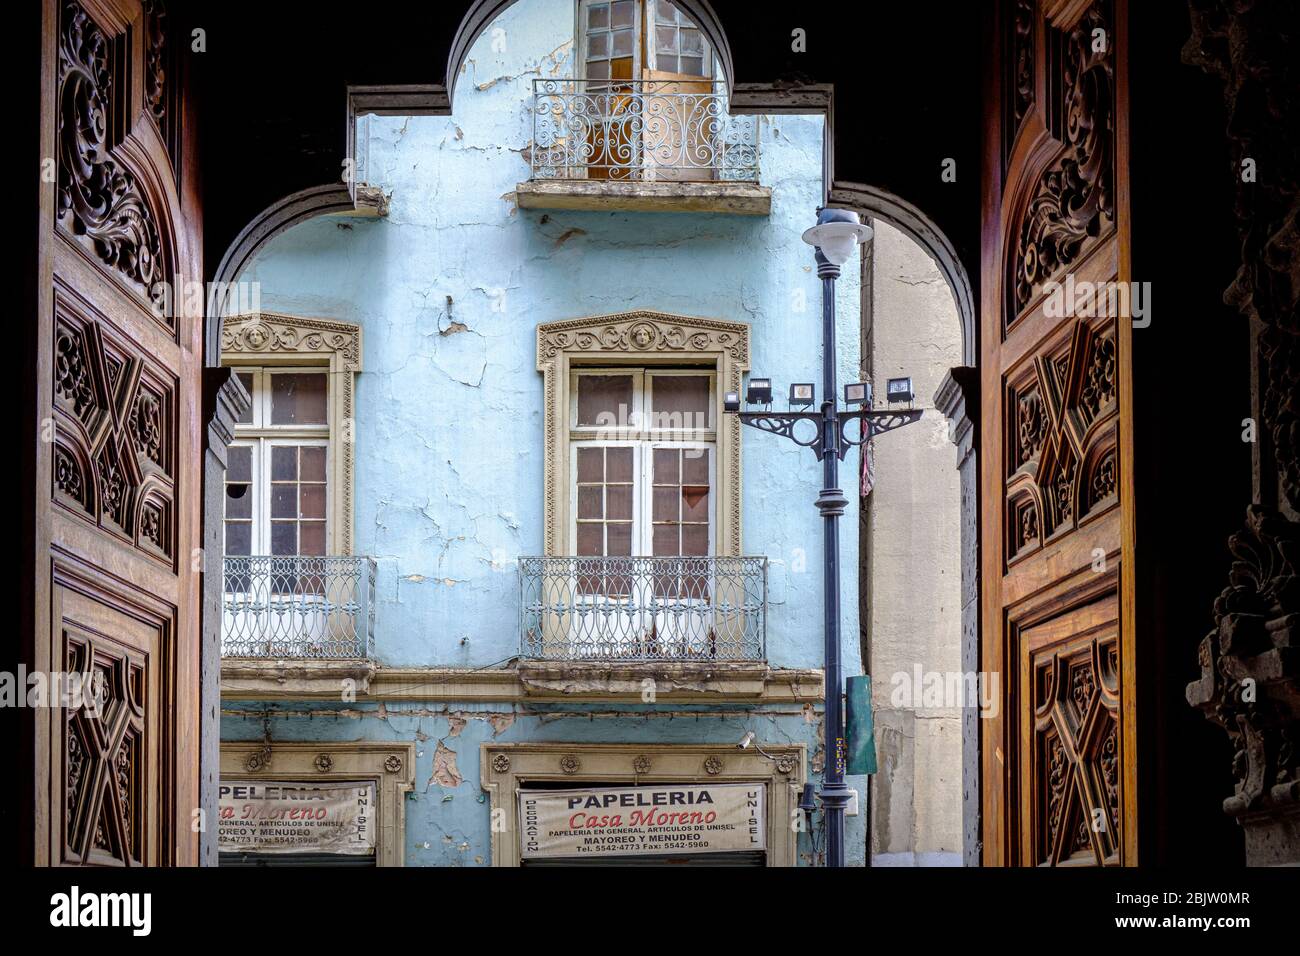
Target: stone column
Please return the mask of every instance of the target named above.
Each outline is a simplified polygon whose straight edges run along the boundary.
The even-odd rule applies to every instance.
[[[217,866],[218,787],[220,758],[220,678],[221,668],[220,635],[222,616],[224,479],[227,468],[227,454],[235,423],[251,404],[251,398],[230,368],[210,367],[203,370],[204,461],[203,466],[203,553],[194,560],[202,574],[200,765],[200,796],[205,826],[200,836],[199,866]]]
[[[979,410],[977,369],[963,366],[949,370],[934,397],[935,406],[949,419],[951,438],[957,448],[957,466],[960,476],[960,497],[961,609],[962,626],[961,667],[966,674],[978,674],[980,669],[979,644],[979,606],[978,477],[975,424],[967,410]],[[962,709],[962,798],[963,866],[980,866],[980,741],[979,708],[968,703]]]

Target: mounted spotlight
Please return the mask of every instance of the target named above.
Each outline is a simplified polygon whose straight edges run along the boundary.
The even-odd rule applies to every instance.
[[[738,413],[740,410],[740,396],[739,392],[733,391],[724,392],[724,413]]]
[[[799,383],[797,384],[791,384],[789,390],[789,405],[794,406],[804,407],[813,405],[815,399],[815,388],[814,384],[808,383]]]
[[[846,405],[870,405],[872,400],[872,388],[870,383],[849,383],[844,386],[844,397]]]
[[[910,402],[914,400],[912,381],[910,377],[889,379],[887,385],[887,400],[891,403]]]
[[[770,405],[772,401],[772,389],[771,378],[751,378],[749,382],[745,401],[752,405]]]

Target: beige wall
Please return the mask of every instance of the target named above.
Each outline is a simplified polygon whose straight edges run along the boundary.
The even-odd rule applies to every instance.
[[[932,400],[947,370],[962,363],[961,329],[953,297],[938,268],[917,244],[889,225],[876,220],[870,278],[870,312],[863,320],[870,343],[869,373],[880,404],[887,378],[911,375],[921,421],[881,437],[875,443],[875,486],[863,509],[862,550],[867,562],[868,610],[864,617],[873,689],[879,770],[871,782],[871,852],[874,865],[960,865],[962,850],[962,754],[960,701],[913,700],[914,669],[945,674],[961,671],[960,484],[947,421]]]

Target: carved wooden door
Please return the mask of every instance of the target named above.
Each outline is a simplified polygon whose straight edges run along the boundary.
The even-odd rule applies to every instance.
[[[1133,331],[1127,315],[1128,218],[1125,0],[1004,0],[994,25],[998,69],[987,76],[981,322],[982,667],[999,678],[1000,707],[983,726],[983,859],[986,864],[1040,865],[1133,863],[1136,859],[1132,598],[1132,469],[1129,344]]]
[[[41,206],[36,362],[37,410],[41,425],[33,491],[36,518],[33,667],[48,673],[81,675],[96,693],[40,710],[33,722],[34,862],[41,864],[162,865],[194,862],[199,837],[192,823],[198,799],[199,575],[191,556],[199,541],[199,385],[202,333],[201,298],[185,285],[202,278],[200,236],[180,76],[162,0],[45,0],[42,25]]]

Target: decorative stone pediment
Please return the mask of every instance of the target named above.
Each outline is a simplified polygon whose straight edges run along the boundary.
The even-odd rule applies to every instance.
[[[306,354],[338,354],[341,360],[341,371],[361,372],[362,354],[362,334],[359,325],[329,320],[265,313],[252,313],[225,318],[223,324],[221,342],[222,353],[237,355],[243,353]]]

